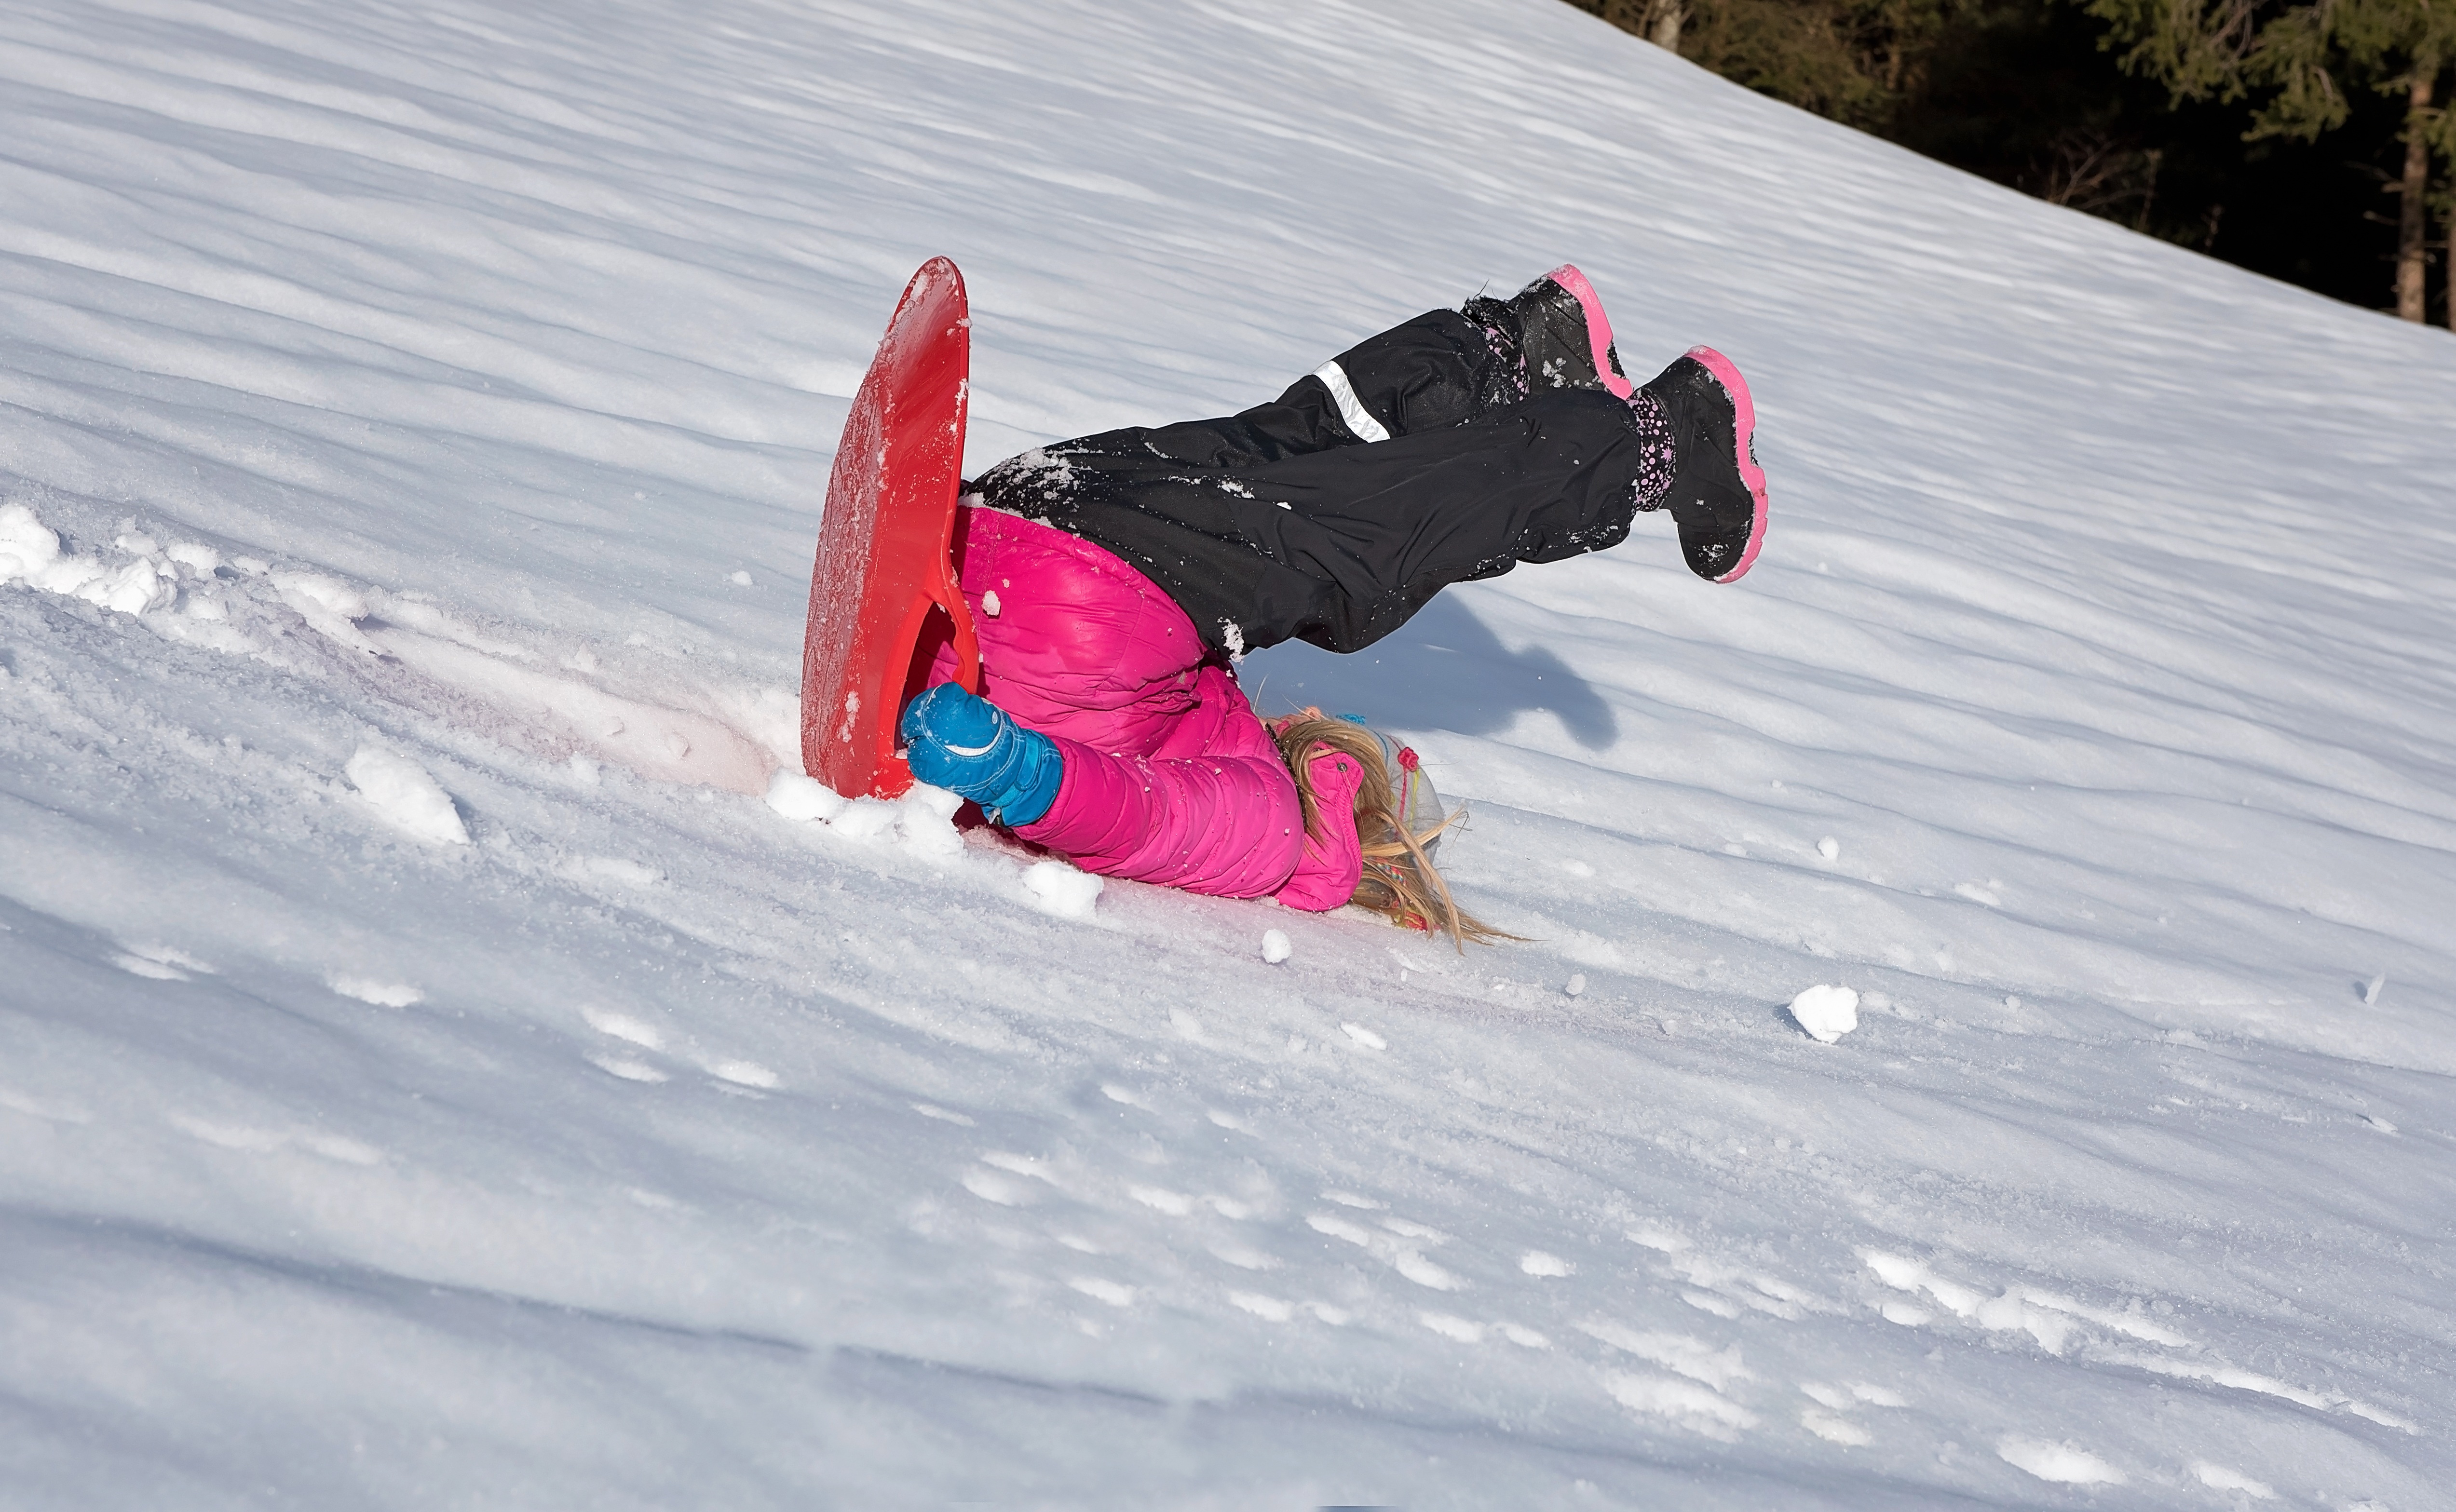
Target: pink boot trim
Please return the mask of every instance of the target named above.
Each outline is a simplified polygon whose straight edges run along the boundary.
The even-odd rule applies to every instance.
[[[1613,344],[1613,335],[1600,297],[1589,281],[1574,264],[1566,264],[1546,275],[1550,279],[1578,299],[1584,311],[1591,347],[1592,361],[1607,390],[1625,401],[1633,390],[1631,379],[1613,372],[1607,355]]]
[[[1729,583],[1742,577],[1750,568],[1759,553],[1769,521],[1769,499],[1765,476],[1755,458],[1753,448],[1755,418],[1752,397],[1746,381],[1730,359],[1713,349],[1702,345],[1691,348],[1687,355],[1706,367],[1723,386],[1734,403],[1737,461],[1741,478],[1752,497],[1754,512],[1750,533],[1744,552],[1735,567],[1712,581]]]

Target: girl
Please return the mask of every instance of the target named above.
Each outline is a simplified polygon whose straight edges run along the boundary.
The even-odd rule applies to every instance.
[[[1352,901],[1405,924],[1466,940],[1501,937],[1455,906],[1429,855],[1448,819],[1411,752],[1356,725],[1308,710],[1265,728],[1237,686],[1235,661],[1292,637],[1340,653],[1360,650],[1401,625],[1445,585],[1619,544],[1636,511],[1669,507],[1689,566],[1710,582],[1734,582],[1756,559],[1768,519],[1750,391],[1728,358],[1699,346],[1641,387],[1625,377],[1599,297],[1575,266],[1563,266],[1505,301],[1481,297],[1413,319],[1341,354],[1268,403],[1228,418],[1115,431],[1029,452],[994,466],[970,486],[955,528],[956,567],[979,634],[986,697],[953,686],[953,651],[942,650],[900,725],[915,777],[979,802],[993,822],[1095,872],[1322,911]]]

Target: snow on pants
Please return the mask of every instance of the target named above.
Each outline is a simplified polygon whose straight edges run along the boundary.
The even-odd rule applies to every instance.
[[[980,503],[1050,523],[1108,548],[1171,593],[1210,645],[1239,653],[1296,638],[1340,653],[1359,650],[1393,631],[1449,583],[1499,576],[1519,562],[1551,562],[1618,544],[1628,534],[1648,439],[1627,403],[1597,388],[1528,394],[1515,345],[1453,311],[1434,311],[1368,339],[1293,385],[1278,399],[1227,418],[1108,432],[1025,453],[994,466],[971,486]]]

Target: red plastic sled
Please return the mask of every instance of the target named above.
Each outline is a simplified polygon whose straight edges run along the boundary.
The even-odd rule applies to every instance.
[[[963,451],[969,359],[969,309],[960,272],[942,255],[925,263],[909,283],[853,402],[831,470],[811,584],[802,690],[803,753],[806,772],[841,795],[892,798],[910,788],[912,775],[897,750],[896,721],[928,668],[924,634],[931,651],[951,635],[964,686],[980,691],[979,650],[972,618],[955,583],[951,552]],[[933,608],[947,616],[943,626],[930,623]]]

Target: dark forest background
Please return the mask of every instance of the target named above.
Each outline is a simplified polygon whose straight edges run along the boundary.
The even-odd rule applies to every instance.
[[[2432,194],[2422,259],[2429,270],[2423,310],[2398,285],[2400,253],[2412,262],[2415,227],[2401,224],[2416,120],[2438,125],[2437,100],[2405,86],[2417,71],[2402,53],[2365,71],[2339,64],[2306,126],[2334,111],[2339,123],[2308,132],[2265,128],[2257,112],[2293,82],[2277,63],[2278,33],[2259,27],[2303,8],[2241,0],[2131,7],[2108,0],[1567,0],[1736,82],[1998,182],[2360,306],[2448,324],[2443,194]],[[2159,66],[2139,44],[2162,27],[2200,55],[2179,55],[2200,71]],[[2425,172],[2425,190],[2440,189],[2441,174]],[[2425,77],[2442,72],[2430,55]]]

